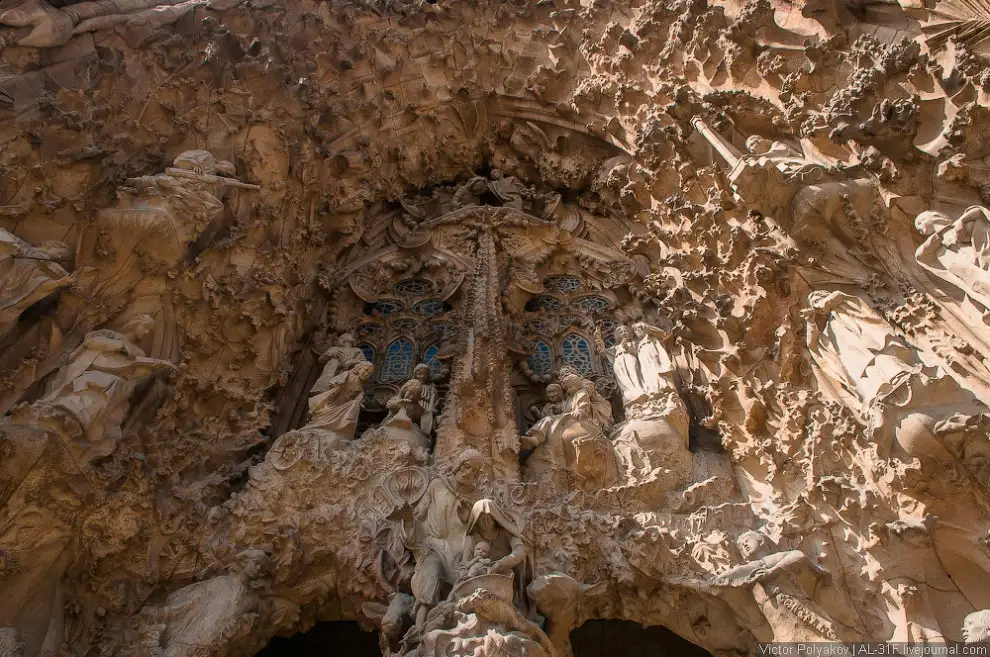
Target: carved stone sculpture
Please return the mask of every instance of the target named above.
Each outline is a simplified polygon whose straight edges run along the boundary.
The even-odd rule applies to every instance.
[[[928,239],[915,251],[918,262],[937,277],[961,289],[975,307],[978,316],[985,322],[990,311],[990,211],[983,207],[975,206],[967,209],[957,220],[953,221],[943,213],[935,211],[923,212],[916,217],[915,224],[918,229]]]
[[[121,434],[121,428],[134,390],[141,381],[154,373],[175,370],[171,362],[146,357],[138,344],[154,327],[154,319],[144,314],[131,320],[120,331],[100,330],[89,333],[81,345],[70,354],[68,364],[57,372],[43,397],[33,404],[15,409],[12,415],[16,422],[42,424],[79,438],[86,447],[84,458],[90,460],[106,456],[113,451]]]
[[[527,480],[537,481],[545,474],[555,469],[566,469],[581,478],[589,488],[606,486],[615,481],[618,473],[613,450],[604,433],[612,425],[611,408],[595,389],[592,383],[584,379],[573,369],[564,367],[560,372],[559,381],[567,397],[560,414],[542,420],[532,427],[522,441],[523,446],[533,450],[524,462],[524,475]]]
[[[468,563],[477,546],[484,544],[488,545],[487,553],[493,561],[488,567],[484,575],[514,575],[513,581],[519,592],[516,600],[521,604],[525,603],[525,589],[532,577],[527,568],[527,549],[518,523],[509,517],[497,503],[488,498],[476,501],[471,510],[464,549],[465,553],[463,559]],[[462,595],[467,592],[465,588],[466,582],[461,581],[457,587]]]
[[[433,2],[417,0],[282,3],[266,0],[1,0],[0,25],[0,651],[25,655],[255,657],[269,644],[288,655],[317,634],[371,630],[386,657],[562,657],[620,652],[663,625],[667,653],[680,654],[686,641],[717,657],[757,654],[760,645],[801,640],[952,642],[982,637],[990,596],[990,75],[987,0],[814,0]]]
[[[355,347],[353,335],[345,333],[339,336],[336,345],[329,348],[321,355],[320,360],[325,363],[320,376],[315,383],[310,393],[311,396],[328,391],[329,381],[344,370],[352,369],[355,365],[367,359],[363,351]]]
[[[34,247],[0,227],[0,279],[4,282],[3,291],[0,295],[0,339],[6,336],[17,321],[21,313],[34,303],[68,284],[69,280],[65,271],[46,250]]]
[[[261,598],[259,589],[263,589],[264,578],[267,574],[269,558],[262,550],[246,550],[236,556],[227,574],[187,586],[171,594],[162,606],[147,609],[142,612],[140,635],[143,647],[150,652],[168,657],[189,657],[213,653],[248,636],[258,615]]]
[[[990,642],[990,610],[981,610],[970,613],[966,616],[962,629],[964,641],[968,644],[977,643],[985,643]]]
[[[350,369],[344,370],[326,382],[326,390],[310,397],[309,402],[309,417],[304,429],[321,431],[348,440],[354,438],[365,393],[364,387],[374,371],[374,365],[364,361],[356,364]]]
[[[769,539],[760,532],[751,531],[740,535],[737,541],[740,553],[748,562],[720,574],[713,581],[713,585],[728,587],[753,587],[754,596],[776,635],[793,637],[795,641],[835,641],[840,638],[832,620],[814,599],[814,591],[820,579],[829,574],[800,550],[773,552]]]
[[[437,395],[435,386],[429,382],[430,368],[424,364],[419,364],[414,369],[414,377],[403,384],[395,396],[386,403],[388,414],[379,427],[372,430],[371,435],[379,435],[390,440],[401,440],[428,450],[431,444],[430,440]]]

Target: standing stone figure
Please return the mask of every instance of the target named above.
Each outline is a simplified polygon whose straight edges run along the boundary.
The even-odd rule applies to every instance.
[[[622,395],[623,405],[627,407],[633,405],[644,402],[648,397],[648,393],[639,364],[638,345],[627,327],[619,325],[615,330],[615,335],[617,342],[615,346],[604,350],[606,355],[610,362],[618,385]]]
[[[361,349],[354,347],[354,335],[347,333],[340,335],[335,346],[329,348],[321,355],[320,360],[325,363],[323,370],[310,392],[311,396],[327,391],[331,380],[344,369],[350,369],[360,362],[367,362],[367,358]]]
[[[32,421],[43,423],[42,419],[66,418],[82,435],[89,446],[87,459],[103,458],[111,453],[121,435],[121,426],[127,413],[131,395],[144,378],[157,372],[176,369],[169,361],[145,357],[145,352],[137,344],[154,328],[154,319],[148,315],[139,315],[127,323],[120,332],[105,329],[89,332],[83,342],[69,357],[69,363],[57,372],[44,398],[28,407],[21,406],[12,414],[17,422]]]
[[[431,436],[435,421],[435,417],[438,401],[437,386],[430,381],[431,373],[431,367],[423,362],[413,368],[413,378],[421,383],[421,392],[419,402],[419,425],[423,433],[427,437]]]
[[[915,224],[918,230],[929,238],[916,251],[916,259],[928,271],[962,290],[973,303],[985,322],[990,323],[990,210],[980,206],[969,207],[954,223],[946,214],[935,211],[923,212],[916,217]]]
[[[643,322],[639,322],[633,325],[633,331],[637,340],[637,357],[644,388],[649,394],[653,395],[675,389],[673,381],[674,365],[662,342],[668,333],[655,327],[650,326]]]

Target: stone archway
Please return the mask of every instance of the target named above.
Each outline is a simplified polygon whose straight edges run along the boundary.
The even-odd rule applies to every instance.
[[[310,630],[287,637],[279,637],[272,639],[255,657],[324,657],[336,655],[345,655],[349,657],[382,657],[377,633],[362,631],[357,622],[334,621],[317,623]]]
[[[589,620],[571,632],[571,641],[574,657],[609,657],[621,655],[621,657],[710,657],[711,653],[685,639],[663,626],[653,626],[645,627],[632,621],[622,620]]]

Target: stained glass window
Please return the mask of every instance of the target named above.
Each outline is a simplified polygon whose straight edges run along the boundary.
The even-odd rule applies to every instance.
[[[394,285],[393,289],[396,294],[407,296],[417,296],[427,294],[433,290],[433,284],[429,281],[425,279],[407,279]]]
[[[602,312],[606,310],[611,306],[608,300],[602,297],[596,296],[585,296],[572,301],[571,305],[587,312]]]
[[[415,328],[416,324],[416,321],[410,318],[403,318],[392,321],[392,325],[393,329],[398,332],[408,332]]]
[[[365,357],[369,362],[374,363],[375,357],[375,351],[374,347],[366,343],[358,344],[358,348],[363,352]]]
[[[403,381],[409,378],[412,372],[414,351],[412,342],[403,338],[393,342],[388,346],[383,365],[380,380],[386,383],[390,382]]]
[[[387,299],[374,303],[372,306],[372,312],[385,319],[403,310],[404,306],[401,302],[394,300]]]
[[[431,316],[444,313],[445,311],[445,305],[443,301],[434,299],[422,301],[414,305],[413,310],[421,315]]]
[[[539,340],[533,343],[533,349],[528,358],[529,367],[535,375],[547,375],[551,373],[553,369],[553,364],[552,351],[550,345],[543,341]]]
[[[578,277],[563,275],[556,275],[545,278],[543,282],[546,289],[555,292],[565,294],[575,292],[581,288],[581,281]]]
[[[554,312],[560,309],[563,305],[561,301],[554,297],[546,295],[537,295],[528,301],[525,308],[526,311],[534,312],[537,311]]]
[[[442,363],[437,357],[440,350],[440,344],[434,344],[427,347],[423,354],[422,362],[428,365],[432,372],[436,373],[442,367]]]
[[[583,375],[590,376],[593,372],[591,352],[588,341],[583,337],[574,333],[566,335],[561,344],[563,357],[565,363],[571,365]]]
[[[357,330],[357,334],[362,337],[375,335],[379,332],[381,327],[377,324],[371,323],[366,323],[358,326]]]

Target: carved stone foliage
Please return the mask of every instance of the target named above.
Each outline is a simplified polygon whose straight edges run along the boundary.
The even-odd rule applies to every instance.
[[[0,654],[253,656],[275,635],[292,635],[324,620],[354,621],[380,633],[383,655],[569,656],[571,630],[594,618],[666,626],[715,655],[748,654],[759,641],[984,641],[990,604],[990,278],[990,95],[982,3],[720,2],[357,2],[5,0],[0,15]]]

